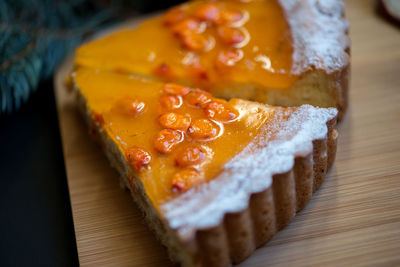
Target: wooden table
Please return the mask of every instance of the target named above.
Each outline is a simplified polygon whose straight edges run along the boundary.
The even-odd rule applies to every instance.
[[[345,118],[339,125],[340,136],[336,162],[325,182],[305,209],[298,214],[289,226],[274,236],[268,244],[258,250],[240,266],[270,266],[349,265],[400,265],[400,30],[377,16],[374,11],[375,0],[347,1],[347,15],[351,25],[352,53],[352,76],[350,96],[350,107]],[[63,78],[72,61],[67,61],[59,70],[55,80],[59,116],[80,262],[84,266],[167,266],[171,265],[165,250],[147,228],[138,209],[131,200],[130,195],[120,189],[115,171],[110,167],[101,150],[88,138],[86,129],[74,106],[73,99],[64,89]]]

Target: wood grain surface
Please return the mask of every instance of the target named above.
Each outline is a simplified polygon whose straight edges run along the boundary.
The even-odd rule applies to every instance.
[[[239,266],[308,266],[312,265],[379,266],[400,266],[400,30],[375,14],[375,0],[350,0],[345,2],[351,27],[350,34],[352,41],[352,76],[349,109],[344,119],[339,125],[340,136],[336,161],[325,182],[309,203],[286,228],[274,236],[270,242],[258,250]],[[65,90],[64,78],[71,66],[71,57],[59,70],[55,79],[59,117],[80,262],[81,266],[170,266],[166,251],[147,228],[139,211],[126,191],[120,189],[117,174],[109,165],[103,153],[89,138],[83,121],[77,112],[72,94]]]

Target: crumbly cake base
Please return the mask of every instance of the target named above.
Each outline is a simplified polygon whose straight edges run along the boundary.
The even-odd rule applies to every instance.
[[[326,108],[331,107],[335,107],[338,111],[338,119],[340,120],[344,115],[347,109],[348,103],[348,92],[350,73],[350,63],[342,69],[329,74],[320,70],[314,70],[303,73],[299,79],[289,88],[282,89],[266,88],[250,83],[246,84],[231,84],[214,90],[213,92],[216,97],[228,99],[235,98],[240,98],[265,103],[276,106],[292,107],[304,104]]]
[[[225,266],[243,261],[257,248],[264,244],[278,231],[288,224],[297,211],[305,207],[314,192],[319,188],[335,159],[337,139],[338,134],[334,127],[336,123],[336,117],[327,122],[327,133],[326,138],[313,141],[313,151],[305,155],[296,157],[293,168],[287,172],[274,175],[272,185],[263,191],[251,194],[247,208],[233,213],[226,213],[222,220],[219,224],[203,229],[197,229],[191,238],[182,239],[174,228],[172,229],[166,219],[160,216],[147,196],[141,180],[135,178],[127,165],[123,155],[115,144],[96,122],[92,121],[91,114],[87,107],[85,98],[78,91],[78,104],[91,131],[95,140],[102,146],[103,150],[112,166],[118,171],[121,177],[121,185],[129,189],[134,200],[143,212],[148,225],[162,243],[167,247],[171,260],[180,263],[184,266]]]

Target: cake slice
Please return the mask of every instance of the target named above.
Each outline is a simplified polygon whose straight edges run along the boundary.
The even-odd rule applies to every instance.
[[[134,74],[197,87],[210,91],[213,95],[227,99],[237,97],[280,106],[298,106],[302,104],[309,104],[322,107],[336,107],[339,111],[339,118],[343,116],[347,106],[347,97],[349,73],[349,53],[348,24],[344,17],[344,4],[339,0],[328,1],[316,0],[271,0],[233,1],[229,0],[213,1],[200,0],[189,2],[173,8],[163,14],[145,21],[136,29],[126,29],[82,46],[77,51],[75,65]]]
[[[171,83],[161,83],[130,75],[79,67],[73,74],[73,83],[78,95],[78,102],[92,133],[102,146],[110,162],[120,173],[123,184],[130,190],[135,201],[145,214],[149,226],[168,249],[171,259],[185,266],[223,266],[242,261],[290,221],[297,211],[304,207],[323,180],[335,157],[337,132],[335,128],[337,110],[333,108],[318,108],[307,105],[290,108],[277,107],[239,99],[221,100],[205,91]]]

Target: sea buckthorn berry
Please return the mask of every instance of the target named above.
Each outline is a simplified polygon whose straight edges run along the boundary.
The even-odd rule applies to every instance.
[[[164,92],[173,95],[182,95],[182,96],[187,94],[191,90],[189,87],[175,84],[171,83],[166,83],[164,86]]]
[[[223,68],[227,66],[234,66],[237,62],[241,60],[243,56],[243,52],[241,50],[237,49],[230,49],[228,50],[224,50],[219,53],[217,59],[216,64],[217,68]]]
[[[190,117],[172,112],[171,112],[163,114],[159,117],[158,121],[161,126],[165,128],[173,129],[177,130],[186,131],[190,125],[191,121]]]
[[[240,43],[244,41],[245,40],[245,36],[243,32],[240,30],[236,28],[229,27],[224,25],[222,25],[218,27],[217,31],[218,35],[223,43],[227,45],[232,45]]]
[[[205,160],[206,155],[204,151],[204,150],[199,147],[195,146],[189,146],[183,150],[178,153],[175,159],[176,164],[180,167],[186,167],[199,164]]]
[[[172,178],[172,190],[178,192],[182,192],[186,191],[194,186],[204,182],[204,175],[200,172],[192,168],[188,168],[180,171],[175,174]]]
[[[210,139],[216,137],[220,131],[219,126],[208,119],[197,119],[193,121],[188,130],[188,133],[192,138],[204,140],[205,139]]]
[[[214,3],[206,3],[202,4],[195,10],[194,15],[196,18],[202,21],[204,21],[213,22],[218,20],[220,13],[219,7]]]
[[[92,118],[94,121],[95,122],[99,124],[99,125],[103,125],[104,123],[104,118],[102,114],[101,113],[93,112],[92,113]]]
[[[239,11],[235,10],[223,10],[220,15],[220,17],[218,21],[220,23],[233,23],[239,21],[243,18],[243,13]]]
[[[175,147],[180,143],[183,141],[184,137],[183,133],[179,131],[171,129],[164,129],[159,132],[155,138],[154,143],[154,147],[158,152],[166,154],[172,152]]]
[[[159,103],[161,107],[161,110],[166,111],[167,111],[179,108],[182,104],[182,101],[180,96],[172,95],[164,95],[166,96],[162,96],[159,100]]]
[[[176,79],[176,75],[170,66],[164,63],[163,63],[159,65],[153,70],[153,73],[160,78],[165,81],[174,81],[172,80]]]
[[[191,32],[186,34],[182,37],[182,42],[185,49],[193,51],[198,51],[207,50],[205,49],[211,45],[210,40],[208,39],[203,35],[198,33]]]
[[[144,111],[145,107],[145,103],[138,100],[132,97],[125,97],[120,99],[115,102],[112,108],[112,110],[123,115],[136,116],[140,114]]]
[[[164,15],[163,20],[164,24],[168,26],[175,24],[178,22],[182,21],[185,17],[185,13],[183,9],[180,7],[176,7],[169,9]]]
[[[140,170],[151,162],[151,155],[145,150],[141,148],[134,146],[133,147],[129,147],[125,152],[125,153],[129,166],[133,168],[137,171],[141,171]]]
[[[194,33],[200,29],[200,22],[197,20],[191,18],[187,18],[177,23],[173,26],[171,30],[172,30],[173,34],[182,37],[190,33]]]
[[[193,90],[185,96],[184,100],[189,104],[193,106],[200,107],[204,106],[204,105],[212,100],[212,95],[208,92],[198,89],[194,89],[196,90]]]
[[[218,100],[219,101],[214,101],[209,103],[204,110],[208,118],[223,122],[227,122],[236,118],[237,116],[237,111],[228,105],[226,101]]]

